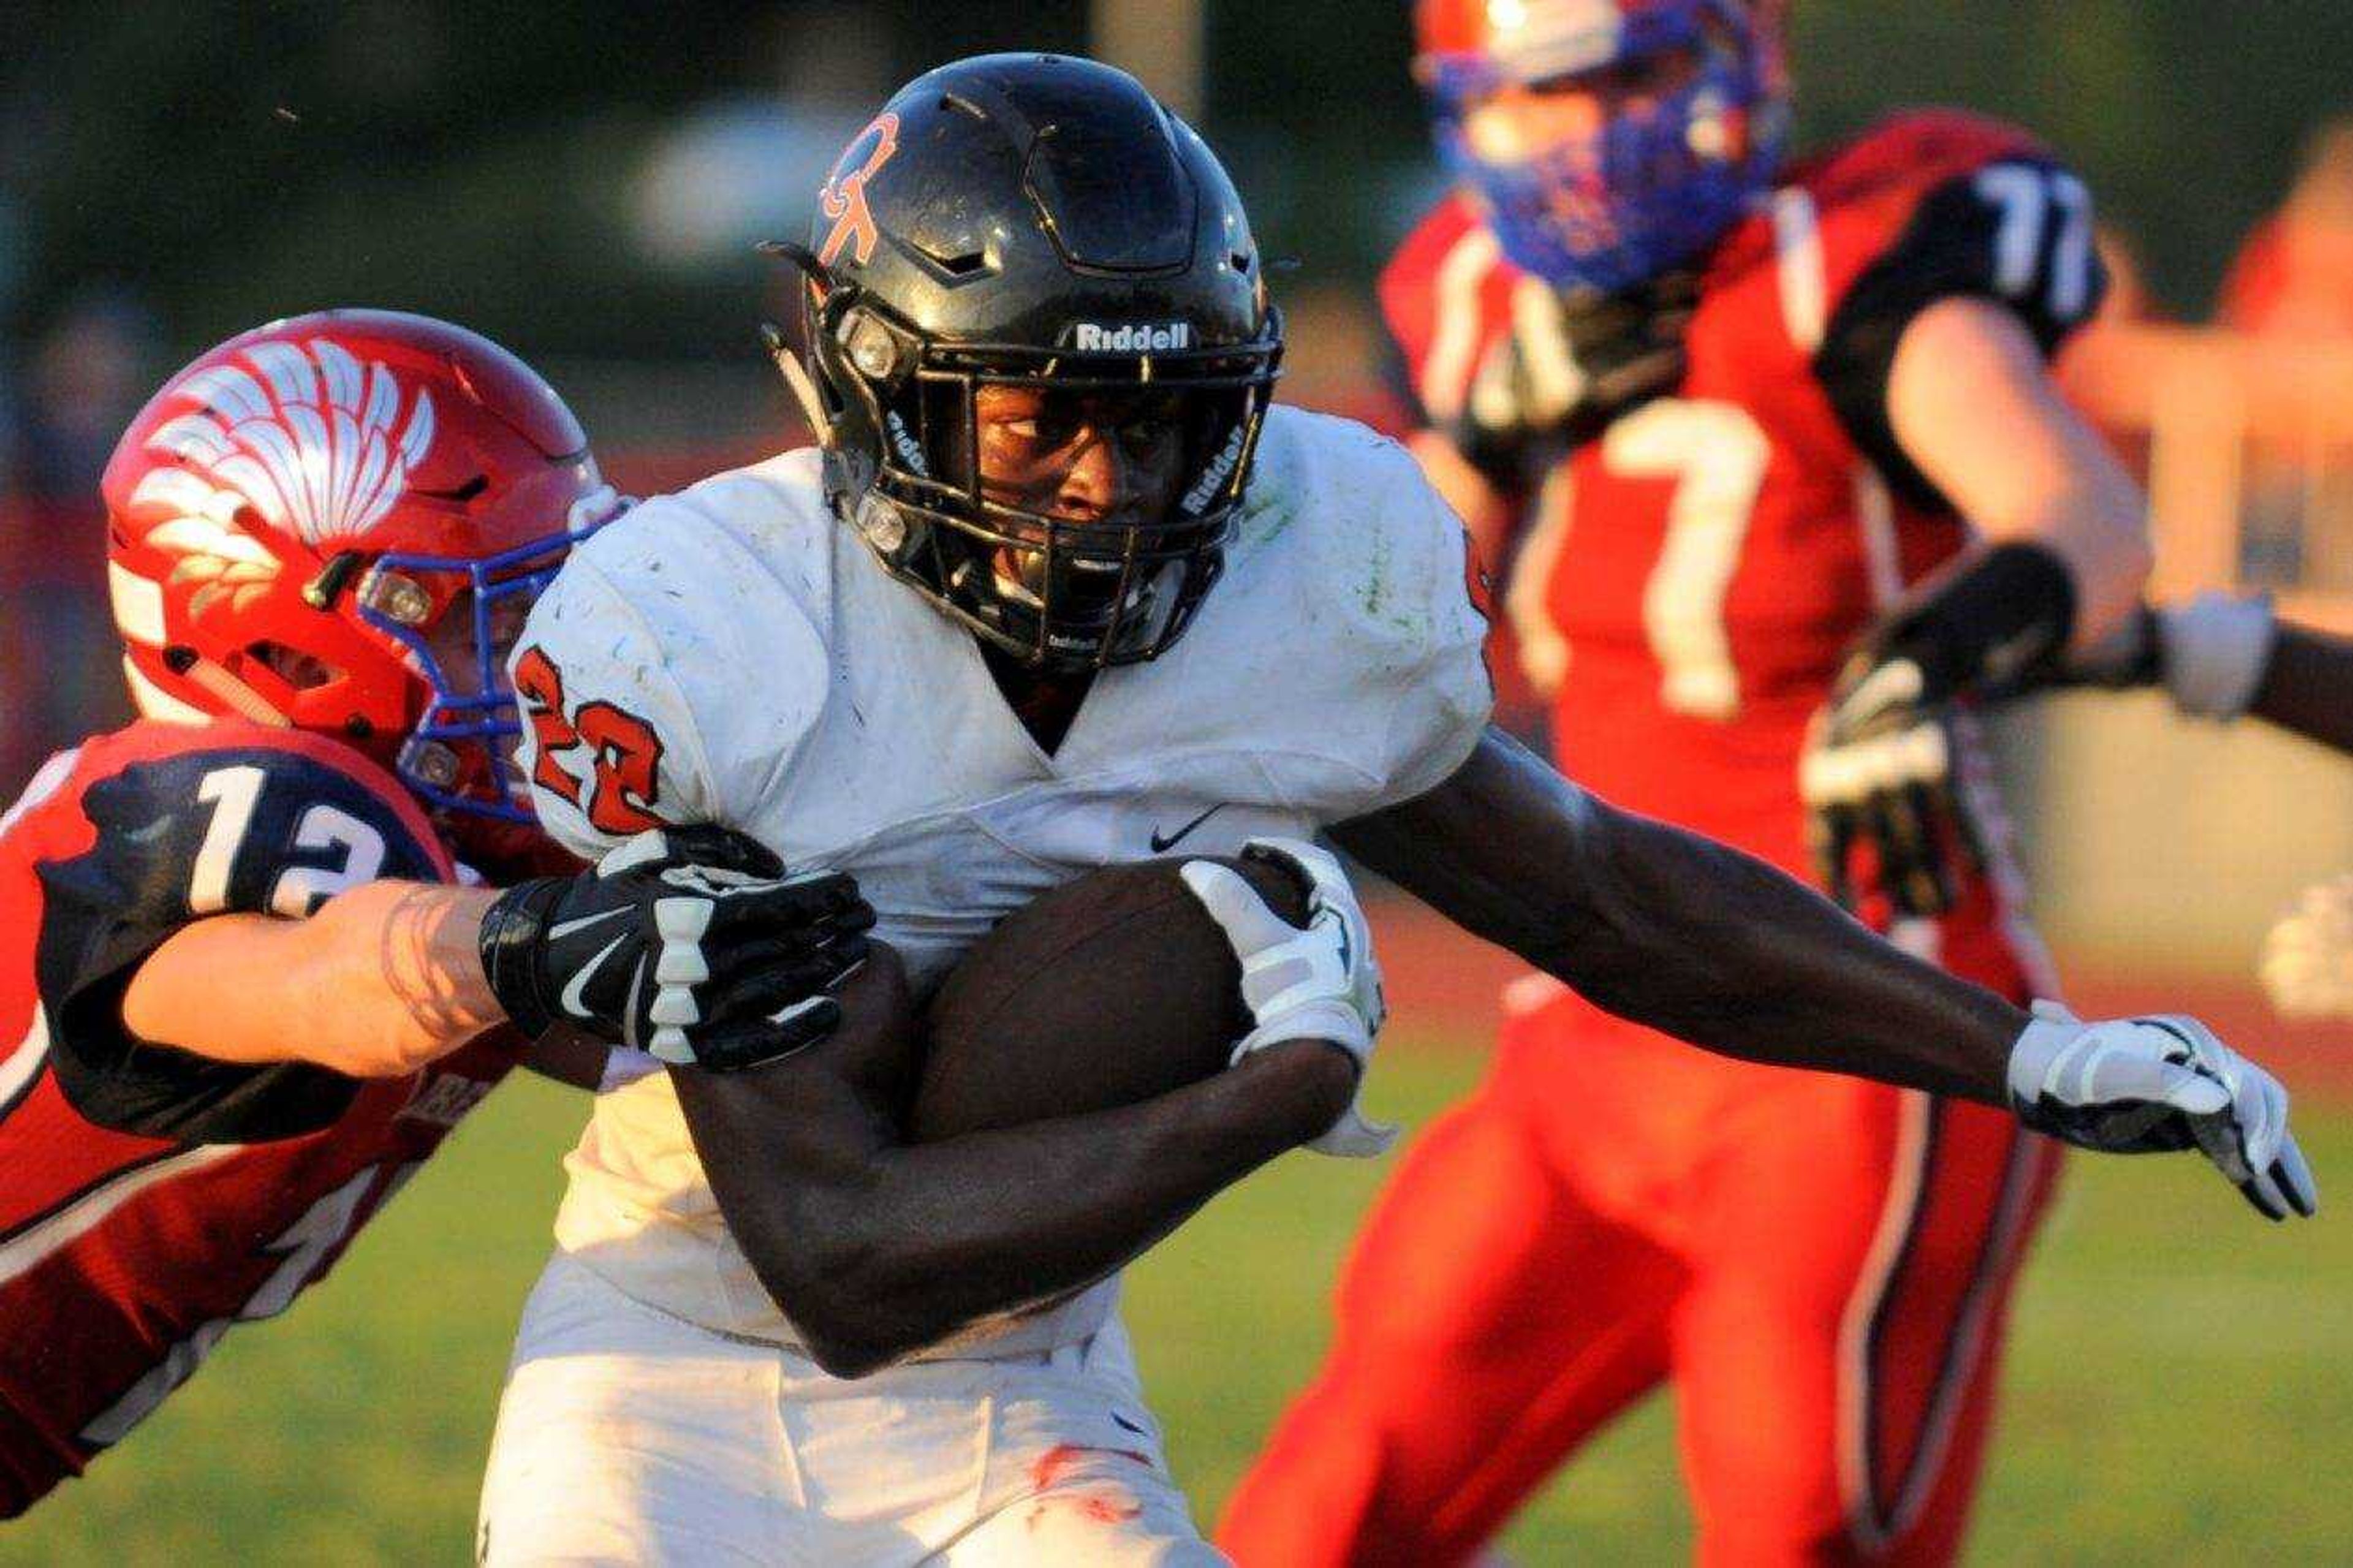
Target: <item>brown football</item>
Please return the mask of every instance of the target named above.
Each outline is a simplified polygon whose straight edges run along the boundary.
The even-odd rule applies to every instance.
[[[1219,1072],[1251,1021],[1240,992],[1240,967],[1224,935],[1176,874],[1182,859],[1171,858],[1106,868],[1054,889],[1005,919],[949,975],[927,1009],[928,1057],[913,1112],[913,1133],[922,1142],[1134,1103]],[[1286,868],[1262,861],[1229,859],[1280,916],[1304,924],[1306,891]]]

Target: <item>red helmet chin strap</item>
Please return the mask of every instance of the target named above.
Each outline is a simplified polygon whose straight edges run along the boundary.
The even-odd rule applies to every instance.
[[[215,698],[228,711],[254,722],[273,727],[292,728],[291,721],[251,687],[224,667],[209,659],[192,656],[181,673],[183,678]]]

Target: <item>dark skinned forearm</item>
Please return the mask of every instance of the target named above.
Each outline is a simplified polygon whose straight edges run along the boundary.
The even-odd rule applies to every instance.
[[[2016,1006],[1901,952],[1790,877],[1744,853],[1662,823],[1617,810],[1582,793],[1511,738],[1493,731],[1463,769],[1431,794],[1335,831],[1344,847],[1474,933],[1508,949],[1611,1012],[1728,1056],[1766,1063],[1838,1071],[1990,1103],[2003,1104],[2009,1048],[2029,1020]]]
[[[2263,678],[2249,712],[2301,736],[2348,754],[2353,754],[2353,642],[2282,622]]]
[[[729,1227],[766,1289],[827,1371],[853,1377],[939,1343],[986,1319],[1051,1300],[1103,1279],[1163,1237],[1219,1191],[1277,1154],[1324,1131],[1349,1101],[1356,1069],[1345,1053],[1314,1041],[1276,1047],[1189,1088],[1131,1107],[917,1145],[904,1143],[901,1118],[915,1063],[903,994],[865,976],[845,994],[845,1025],[826,1045],[761,1070],[723,1076],[681,1068],[672,1073],[688,1125]]]

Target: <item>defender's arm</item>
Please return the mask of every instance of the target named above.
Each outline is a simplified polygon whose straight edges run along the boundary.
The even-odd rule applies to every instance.
[[[865,968],[839,992],[843,1021],[826,1042],[763,1068],[726,1075],[680,1067],[671,1070],[687,1124],[732,1234],[818,1363],[834,1375],[860,1376],[992,1316],[1048,1301],[1099,1280],[1162,1238],[1217,1192],[1279,1153],[1324,1131],[1351,1102],[1357,1071],[1346,1053],[1310,1040],[1271,1047],[1202,1082],[1133,1107],[911,1146],[901,1121],[921,1060],[902,970],[894,954],[878,944]]]
[[[2088,649],[2134,611],[2153,556],[2146,535],[2146,499],[2104,440],[2062,396],[2049,375],[2043,350],[2010,306],[1962,295],[1931,304],[1910,321],[1898,341],[1886,386],[1888,421],[1904,452],[1989,545],[2026,543],[2042,547],[2066,569],[2074,599],[2070,647]]]
[[[134,1037],[227,1063],[309,1062],[356,1077],[406,1075],[494,1024],[511,1022],[533,1042],[531,1066],[560,1080],[594,1087],[602,1072],[601,1046],[627,1043],[660,1055],[765,1060],[829,1027],[826,986],[859,962],[870,913],[845,878],[786,875],[774,856],[749,839],[712,828],[643,834],[575,876],[538,878],[501,892],[385,879],[335,896],[304,920],[237,914],[201,921],[173,934],[130,975],[121,1018]],[[319,998],[335,998],[337,1013],[320,1028]]]
[[[171,937],[140,965],[122,996],[122,1023],[135,1037],[221,1061],[254,1065],[300,1060],[358,1078],[397,1077],[415,1071],[505,1018],[481,971],[476,950],[482,914],[498,897],[497,890],[389,880],[361,886],[330,900],[307,920],[234,913],[196,921]]]
[[[2008,304],[1960,295],[1926,305],[1904,326],[1883,381],[1883,426],[1896,451],[1889,460],[1912,469],[1973,526],[1981,542],[1919,586],[1877,623],[1849,657],[1811,738],[1800,772],[1819,868],[1833,898],[1854,905],[1852,847],[1873,844],[1877,879],[1900,914],[1933,915],[1956,898],[1955,862],[1982,858],[1973,817],[1957,798],[1946,710],[1957,696],[2005,696],[2068,651],[2088,648],[2133,615],[2149,563],[2142,496],[2099,437],[2058,395],[2033,331]]]

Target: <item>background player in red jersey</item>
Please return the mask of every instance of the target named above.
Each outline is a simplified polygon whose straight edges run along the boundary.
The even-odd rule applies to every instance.
[[[486,976],[497,892],[479,883],[577,867],[540,836],[510,756],[519,715],[502,668],[512,633],[572,544],[618,510],[569,410],[535,373],[484,338],[414,315],[339,310],[277,322],[222,344],[169,381],[124,435],[106,474],[111,599],[142,721],[50,759],[0,828],[0,1517],[20,1512],[114,1442],[179,1385],[231,1325],[278,1314],[525,1051]],[[543,1037],[533,1065],[593,1086],[604,1045],[558,1030]],[[613,905],[631,879],[609,869],[528,880],[517,890],[582,889]],[[530,958],[559,938],[509,922],[506,956]],[[570,999],[583,1027],[617,1037],[612,1006]],[[598,913],[596,940],[630,929]]]
[[[1960,708],[2013,688],[2130,612],[2147,565],[2141,497],[2046,379],[2043,356],[2096,306],[2102,289],[2084,187],[2024,135],[1957,113],[1908,113],[1819,157],[1782,165],[1783,70],[1777,6],[1710,0],[1423,0],[1418,64],[1459,189],[1404,244],[1381,294],[1426,428],[1417,448],[1496,559],[1516,542],[1509,604],[1530,670],[1549,691],[1560,764],[1606,799],[1709,833],[1828,885],[1898,941],[2016,1000],[2050,994]],[[1701,1058],[1535,979],[1516,990],[1489,1080],[1417,1143],[1372,1216],[1341,1281],[1333,1354],[1236,1496],[1220,1538],[1243,1563],[1437,1563],[1467,1557],[1563,1457],[1622,1408],[1672,1379],[1704,1559],[1724,1563],[1947,1561],[1957,1549],[1986,1433],[2006,1291],[2052,1179],[2056,1148],[1984,1110],[1901,1090]]]

